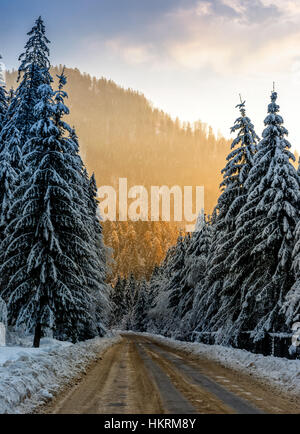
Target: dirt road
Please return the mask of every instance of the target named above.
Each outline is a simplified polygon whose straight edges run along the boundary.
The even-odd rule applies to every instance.
[[[91,366],[86,375],[77,383],[66,390],[38,412],[65,414],[210,414],[239,413],[246,414],[267,413],[300,413],[300,404],[294,399],[280,394],[276,391],[245,374],[238,373],[209,360],[190,355],[161,344],[152,339],[137,335],[124,335],[122,341],[106,351],[98,362]]]

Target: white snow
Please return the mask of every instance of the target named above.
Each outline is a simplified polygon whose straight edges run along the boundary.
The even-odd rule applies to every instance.
[[[119,336],[104,338],[96,338],[92,340],[80,343],[74,345],[66,342],[61,342],[48,338],[42,339],[40,349],[19,347],[0,347],[0,414],[6,414],[27,413],[31,411],[38,405],[46,401],[52,397],[63,387],[86,370],[87,366],[94,360],[98,358],[99,354],[119,340]]]
[[[5,323],[0,322],[0,347],[4,347],[6,344],[6,328],[4,324]]]
[[[204,357],[220,363],[224,366],[244,373],[250,374],[261,380],[265,381],[287,393],[300,396],[300,360],[290,360],[285,358],[281,358],[250,353],[249,351],[216,345],[207,345],[199,343],[190,343],[178,341],[160,336],[147,333],[143,333],[144,336],[148,336],[157,341],[165,344],[173,348],[184,351],[188,353]]]
[[[7,323],[7,309],[6,304],[2,298],[0,296],[0,322],[4,324],[6,327]]]

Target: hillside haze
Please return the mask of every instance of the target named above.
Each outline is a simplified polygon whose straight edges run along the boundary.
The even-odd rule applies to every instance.
[[[67,103],[70,109],[69,123],[75,126],[81,147],[81,153],[90,172],[95,172],[98,185],[117,185],[119,177],[127,177],[129,185],[178,185],[205,186],[206,211],[211,212],[219,193],[220,173],[230,145],[224,138],[217,139],[210,128],[200,121],[192,125],[188,123],[182,125],[178,119],[174,121],[164,112],[152,107],[151,103],[140,93],[131,89],[125,90],[110,80],[93,78],[87,74],[83,74],[77,69],[66,69],[68,83],[66,87],[69,97]],[[16,72],[7,73],[7,87],[16,86]],[[52,76],[56,76],[63,68],[59,67],[52,70]],[[199,113],[204,119],[206,113]]]
[[[219,194],[220,175],[230,144],[223,138],[216,138],[211,128],[200,121],[192,125],[188,123],[182,124],[178,119],[174,120],[161,110],[154,108],[144,95],[131,89],[123,89],[111,80],[94,78],[75,69],[65,69],[68,82],[66,89],[70,98],[66,101],[70,109],[70,115],[67,119],[68,123],[75,126],[79,140],[82,156],[90,173],[95,172],[98,186],[105,185],[114,186],[117,190],[119,178],[124,177],[128,179],[128,188],[134,185],[144,185],[148,190],[152,186],[205,186],[205,212],[210,213],[215,205]],[[149,222],[131,223],[128,227],[127,223],[114,223],[113,231],[109,222],[103,226],[106,245],[113,247],[114,253],[113,280],[117,274],[125,276],[131,271],[138,277],[149,277],[154,266],[162,261],[168,248],[175,243],[180,229],[186,226],[172,223]],[[16,87],[17,72],[7,72],[7,88]],[[56,74],[62,71],[62,66],[53,68],[51,72],[55,79],[54,89],[57,88]],[[204,119],[206,113],[199,113]],[[169,225],[169,241],[167,238]]]

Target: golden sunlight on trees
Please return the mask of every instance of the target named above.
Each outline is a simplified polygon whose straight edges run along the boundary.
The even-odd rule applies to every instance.
[[[82,156],[90,173],[95,172],[98,187],[105,185],[112,186],[117,189],[119,178],[128,178],[128,185],[144,185],[148,190],[152,186],[205,186],[205,205],[207,214],[211,212],[217,200],[221,178],[220,172],[228,152],[229,142],[222,137],[216,138],[212,129],[200,121],[193,124],[187,123],[181,124],[178,118],[174,121],[164,112],[152,107],[151,103],[141,94],[130,89],[125,90],[109,80],[103,78],[98,80],[75,69],[66,68],[65,73],[68,78],[66,89],[69,95],[70,116],[68,120],[71,125],[76,125],[76,131],[80,140]],[[176,242],[181,227],[172,223],[150,222],[111,223],[107,222],[104,226],[105,243],[114,250],[111,280],[118,274],[126,277],[131,269],[136,277],[150,276],[154,266],[161,263],[169,247]],[[17,72],[7,73],[7,87],[15,86]],[[62,70],[61,66],[51,70],[53,78]],[[204,119],[206,113],[199,113]]]

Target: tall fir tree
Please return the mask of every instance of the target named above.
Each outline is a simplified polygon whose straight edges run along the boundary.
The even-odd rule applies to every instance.
[[[37,120],[31,130],[32,136],[24,146],[22,164],[26,169],[19,173],[16,188],[13,194],[10,212],[11,220],[5,231],[5,238],[1,248],[2,254],[1,283],[4,298],[7,299],[10,323],[16,326],[25,325],[27,329],[35,331],[34,346],[39,346],[43,327],[50,327],[66,339],[71,339],[75,342],[89,330],[94,329],[94,336],[96,331],[91,312],[91,297],[86,289],[87,283],[85,269],[94,257],[89,244],[90,236],[86,225],[85,216],[82,212],[85,194],[82,184],[82,168],[77,153],[77,144],[65,134],[70,129],[61,118],[68,111],[62,102],[59,106],[54,100],[55,95],[50,86],[44,84],[39,87],[40,100],[36,105],[34,115]]]
[[[1,67],[1,61],[0,63],[0,132],[2,130],[5,118],[7,114],[8,106],[8,96],[5,87],[5,79],[4,72]],[[0,62],[2,58],[1,54],[0,53]]]
[[[148,302],[149,308],[146,321],[148,330],[152,332],[171,335],[173,330],[177,327],[174,325],[179,323],[179,319],[175,318],[174,314],[175,304],[175,299],[180,301],[180,286],[182,267],[184,266],[187,246],[183,235],[180,235],[175,246],[172,246],[168,251],[166,257],[160,266],[155,268],[149,282],[148,295]]]
[[[126,314],[126,305],[125,290],[126,280],[119,276],[115,285],[112,289],[110,295],[111,302],[111,306],[110,315],[111,315],[110,322],[110,326],[120,328],[122,323],[123,318]]]
[[[6,225],[6,218],[12,190],[13,189],[16,177],[16,172],[12,166],[11,162],[14,160],[16,154],[15,150],[19,145],[19,135],[17,129],[13,127],[11,129],[11,135],[9,138],[9,143],[5,143],[1,138],[1,133],[8,116],[9,97],[5,88],[5,80],[4,71],[0,70],[0,242],[3,238],[3,232]],[[2,57],[0,54],[0,60]]]
[[[186,337],[190,340],[193,332],[198,323],[199,299],[199,295],[201,298],[201,289],[208,270],[208,263],[209,251],[211,243],[211,216],[200,215],[198,221],[198,228],[193,234],[190,248],[188,252],[189,257],[187,263],[185,284],[188,289],[185,296],[182,301],[181,314],[182,317],[181,328]]]
[[[207,258],[209,247],[211,241],[210,236],[210,221],[202,212],[198,218],[195,232],[186,236],[185,240],[186,248],[184,258],[184,264],[181,268],[179,278],[177,276],[177,287],[171,292],[170,301],[176,297],[174,305],[172,306],[173,326],[172,337],[190,340],[193,329],[193,323],[194,315],[193,308],[197,291],[207,273]]]
[[[39,99],[38,92],[39,86],[43,84],[50,84],[52,80],[50,73],[49,50],[48,45],[50,42],[45,35],[45,27],[42,19],[40,16],[36,21],[32,29],[28,34],[29,38],[25,46],[25,51],[19,57],[20,63],[18,79],[19,83],[18,87],[11,100],[3,128],[0,135],[0,144],[7,146],[13,151],[12,162],[13,168],[18,168],[21,156],[21,152],[24,145],[30,137],[32,127],[35,122],[35,107]],[[20,153],[13,149],[15,144],[14,136],[18,134],[17,144],[20,149]]]
[[[133,273],[131,273],[129,277],[126,281],[124,293],[125,295],[126,313],[123,319],[123,328],[126,330],[132,330],[134,326],[135,304],[136,306],[138,295],[138,283]]]
[[[285,313],[286,325],[290,328],[294,325],[292,324],[300,321],[300,209],[298,212],[298,221],[295,232],[295,240],[293,254],[293,265],[292,270],[295,274],[296,282],[288,293],[282,311]],[[298,168],[297,172],[299,184],[300,186],[300,157],[298,163]]]
[[[231,130],[232,133],[237,133],[237,137],[233,140],[230,153],[227,158],[227,166],[222,170],[223,180],[220,187],[222,191],[214,215],[212,239],[206,278],[203,284],[203,288],[198,295],[200,305],[198,313],[199,322],[195,331],[219,331],[217,342],[224,340],[228,333],[225,329],[234,327],[234,316],[238,307],[236,300],[236,291],[240,290],[232,284],[232,277],[230,273],[230,265],[228,258],[234,246],[234,239],[237,228],[237,217],[241,208],[247,200],[247,191],[245,184],[252,166],[257,144],[259,138],[256,133],[249,117],[246,116],[245,104],[242,100],[238,107],[240,114]]]
[[[70,157],[73,158],[77,165],[77,171],[81,176],[81,183],[77,178],[77,182],[70,181],[72,188],[78,193],[74,201],[80,212],[85,223],[87,232],[89,236],[86,240],[89,245],[90,253],[81,265],[86,281],[86,288],[91,298],[91,307],[90,312],[94,321],[90,323],[91,329],[86,328],[80,333],[83,339],[92,335],[95,323],[99,335],[104,335],[106,332],[106,326],[109,316],[109,288],[105,281],[107,269],[106,264],[106,259],[107,249],[104,245],[102,231],[102,227],[100,221],[101,218],[98,206],[96,181],[93,175],[90,179],[79,153],[79,144],[75,129],[71,127],[60,119],[66,114],[69,114],[69,110],[65,105],[64,100],[69,96],[64,90],[67,80],[63,69],[62,73],[57,76],[59,83],[58,89],[55,93],[55,101],[56,105],[55,116],[55,125],[65,131],[73,145],[70,149]]]
[[[279,107],[277,103],[277,94],[274,90],[271,95],[271,102],[268,107],[268,115],[265,120],[265,129],[263,133],[263,138],[258,145],[253,167],[250,172],[245,184],[248,191],[247,202],[242,208],[237,219],[238,228],[234,241],[232,273],[246,268],[247,273],[243,273],[243,278],[239,283],[241,288],[240,303],[240,312],[235,321],[235,335],[242,331],[251,331],[251,338],[256,342],[264,338],[266,333],[272,331],[280,332],[285,330],[285,321],[282,308],[286,296],[294,282],[294,276],[292,272],[292,254],[294,246],[294,238],[295,228],[299,218],[299,178],[292,163],[294,156],[289,150],[291,145],[285,138],[288,132],[283,125],[283,119],[279,114]]]
[[[136,303],[134,307],[134,311],[133,330],[139,332],[145,332],[147,325],[147,315],[149,307],[148,290],[148,286],[146,280],[139,281],[138,289],[138,293]]]
[[[288,293],[283,307],[282,311],[285,315],[285,320],[287,327],[292,328],[293,324],[300,321],[300,219],[296,227],[295,236],[295,244],[293,254],[293,267],[291,271],[295,273],[296,280],[294,284]]]
[[[7,213],[10,202],[10,197],[16,180],[16,176],[21,169],[20,164],[23,146],[31,136],[31,129],[35,121],[34,109],[38,101],[38,89],[40,85],[44,83],[49,84],[52,80],[49,71],[50,67],[49,56],[48,40],[45,35],[45,26],[40,16],[31,31],[28,34],[29,38],[24,51],[19,58],[20,62],[18,82],[20,82],[16,92],[11,91],[9,95],[9,106],[3,121],[2,130],[0,127],[0,236],[0,240],[3,239],[3,229],[7,224]]]
[[[12,154],[10,151],[10,146],[4,146],[0,154],[0,243],[4,237],[4,231],[8,223],[8,211],[11,204],[11,200],[17,177],[18,170],[14,168],[12,164],[11,165]],[[17,129],[15,129],[10,145],[14,144],[17,149],[20,142],[20,137]]]
[[[166,324],[165,333],[171,336],[174,330],[179,329],[181,317],[178,313],[178,309],[181,304],[186,291],[185,282],[185,269],[188,256],[187,253],[191,243],[191,238],[189,233],[186,236],[180,235],[177,242],[172,259],[170,271],[172,276],[167,285],[166,290],[169,294],[168,301],[168,311],[169,309],[168,321]]]
[[[109,319],[110,311],[111,307],[109,301],[109,288],[106,282],[108,269],[107,264],[107,259],[109,252],[107,248],[104,244],[99,205],[97,198],[97,185],[94,173],[90,179],[86,179],[86,170],[85,172],[84,179],[88,181],[86,185],[87,189],[87,208],[89,212],[90,222],[90,244],[94,260],[92,264],[93,279],[88,278],[91,275],[90,270],[87,270],[87,277],[89,284],[90,292],[94,299],[93,306],[94,313],[96,320],[99,333],[103,335],[105,333],[107,324]]]
[[[168,312],[165,306],[168,306],[168,294],[165,290],[169,281],[170,276],[168,272],[169,268],[169,259],[171,248],[167,253],[166,258],[160,266],[156,266],[153,271],[152,275],[149,281],[148,295],[149,305],[149,309],[147,314],[146,323],[146,327],[149,332],[154,333],[162,333],[162,326],[165,322],[165,317],[163,317],[161,306],[162,308],[163,304],[165,309],[164,314],[165,316]],[[162,303],[162,297],[164,300]]]
[[[8,92],[7,98],[8,104],[9,107],[15,95],[15,91],[13,87],[12,86]]]

